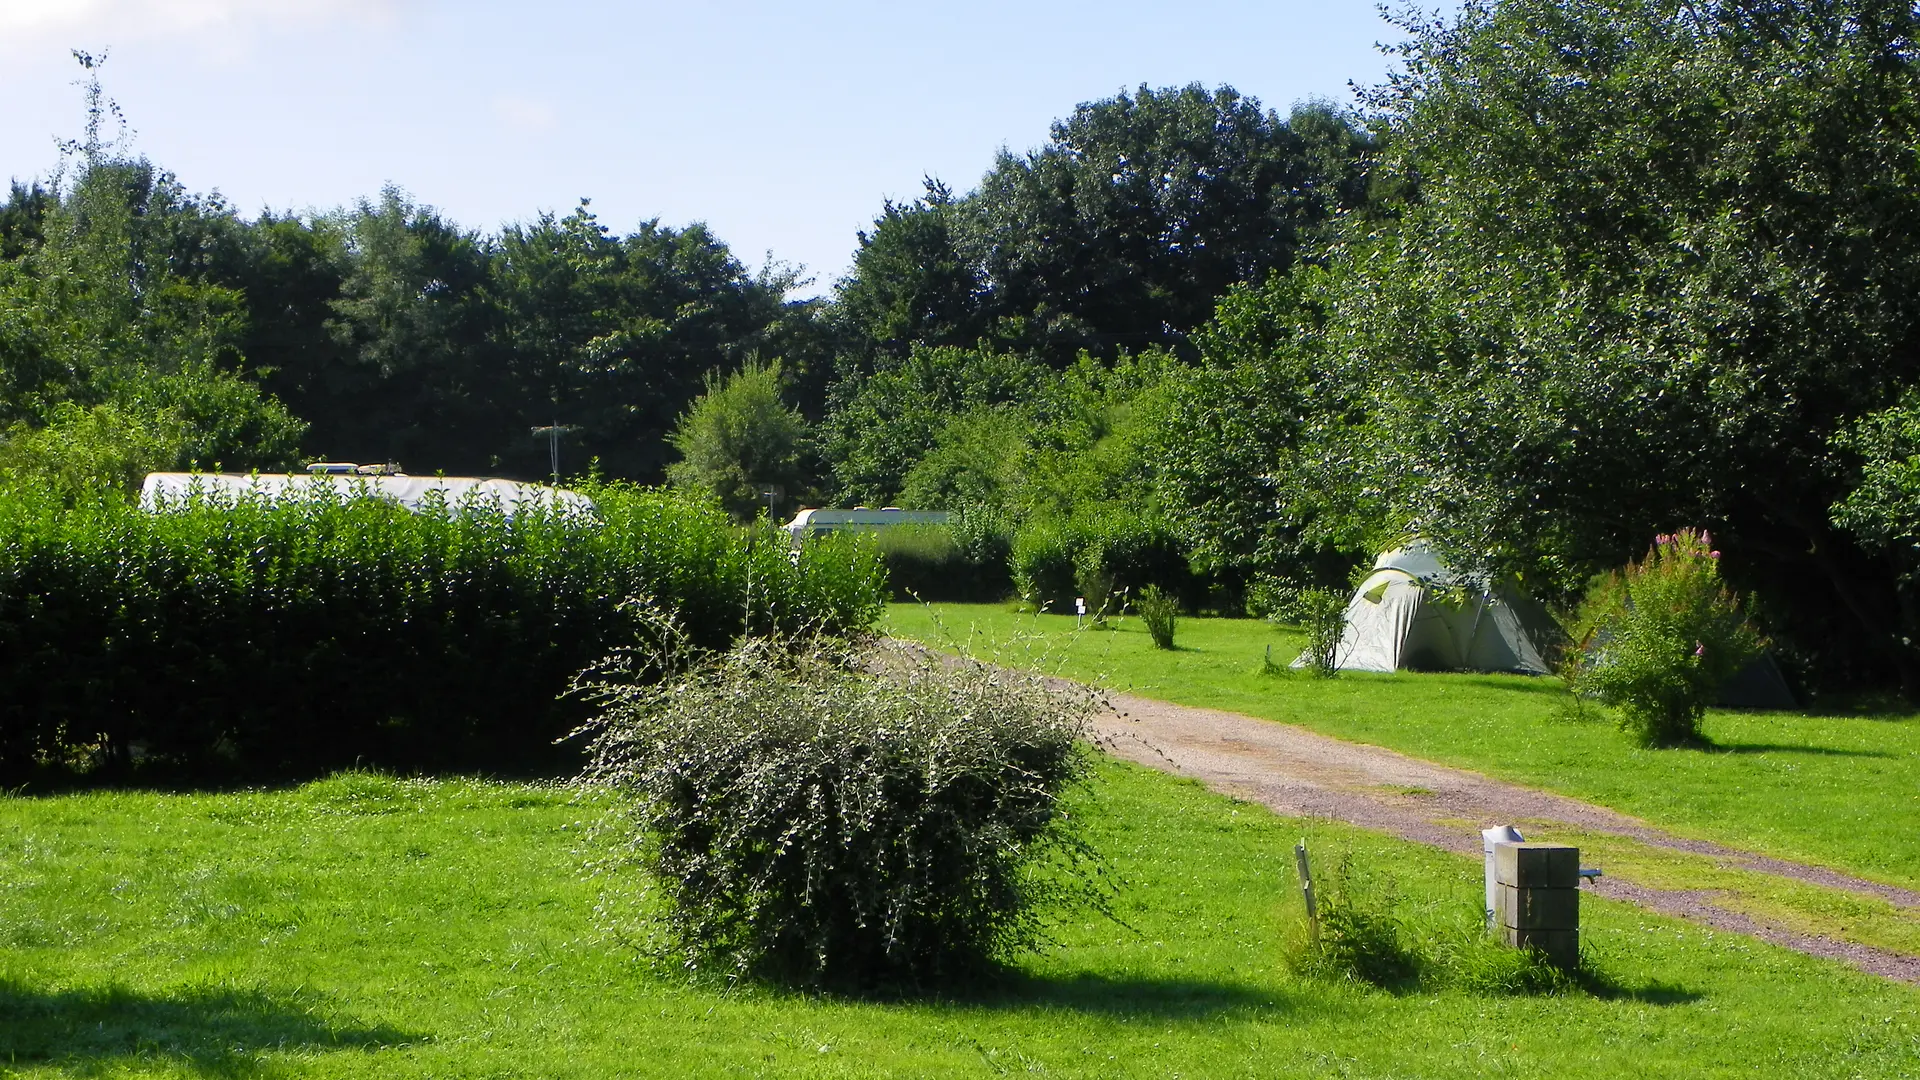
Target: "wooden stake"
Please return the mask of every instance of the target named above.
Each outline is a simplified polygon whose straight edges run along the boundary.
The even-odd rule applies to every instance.
[[[1295,847],[1296,866],[1308,918],[1311,938],[1315,941],[1319,940],[1320,930],[1315,894],[1310,869],[1307,849],[1304,837]]]

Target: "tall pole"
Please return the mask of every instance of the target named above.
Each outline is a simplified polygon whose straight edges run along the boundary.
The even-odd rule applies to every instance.
[[[560,486],[560,438],[563,433],[576,429],[572,426],[563,426],[558,423],[556,415],[555,422],[550,426],[536,426],[531,429],[531,434],[535,437],[546,436],[549,441],[551,475],[554,486]]]

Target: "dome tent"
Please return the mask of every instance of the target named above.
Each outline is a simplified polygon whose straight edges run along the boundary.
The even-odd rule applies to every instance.
[[[1544,675],[1552,671],[1548,659],[1562,633],[1544,609],[1520,591],[1515,578],[1497,579],[1483,587],[1450,569],[1426,544],[1416,541],[1381,554],[1345,609],[1346,624],[1334,657],[1337,669],[1391,673],[1398,670],[1464,670]],[[1293,665],[1304,666],[1304,656]]]

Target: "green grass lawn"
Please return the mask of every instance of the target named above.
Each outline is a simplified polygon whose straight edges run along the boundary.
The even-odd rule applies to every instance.
[[[470,781],[400,781],[351,773],[289,791],[207,795],[107,793],[0,799],[0,1074],[26,1076],[729,1076],[1458,1077],[1567,1075],[1877,1077],[1920,1076],[1920,993],[1842,967],[1595,900],[1584,905],[1589,941],[1614,992],[1558,998],[1483,997],[1458,992],[1402,994],[1299,980],[1283,972],[1276,943],[1296,908],[1289,848],[1304,833],[1324,865],[1342,853],[1396,878],[1409,910],[1423,918],[1471,918],[1478,905],[1478,864],[1347,828],[1289,821],[1144,769],[1105,764],[1082,813],[1125,885],[1117,907],[1128,928],[1097,917],[1062,927],[1060,947],[1025,961],[998,987],[919,1001],[864,1001],[695,982],[650,968],[595,931],[596,887],[579,879],[581,808],[563,790]]]
[[[1181,619],[1174,652],[1156,650],[1136,619],[1112,620],[1113,629],[1076,632],[1073,617],[1019,615],[1004,605],[891,605],[884,629],[944,646],[965,642],[979,655],[1050,668],[1061,674],[1144,696],[1272,719],[1579,797],[1641,817],[1677,832],[1846,870],[1896,884],[1920,888],[1920,721],[1918,717],[1709,712],[1705,726],[1714,750],[1640,750],[1607,722],[1571,722],[1557,717],[1558,680],[1512,676],[1449,674],[1348,674],[1333,680],[1262,673],[1269,646],[1275,664],[1288,663],[1301,647],[1300,635],[1257,620]]]

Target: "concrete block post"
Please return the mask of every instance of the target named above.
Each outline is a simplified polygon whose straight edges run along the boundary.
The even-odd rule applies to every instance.
[[[1501,843],[1520,842],[1525,839],[1520,832],[1511,826],[1499,826],[1481,830],[1483,839],[1485,896],[1484,915],[1489,932],[1496,932],[1500,925],[1497,918],[1498,885],[1495,872],[1495,846]]]
[[[1493,848],[1495,922],[1502,937],[1510,946],[1536,948],[1551,962],[1567,971],[1579,967],[1579,883],[1581,875],[1578,848],[1563,845],[1499,842]]]

